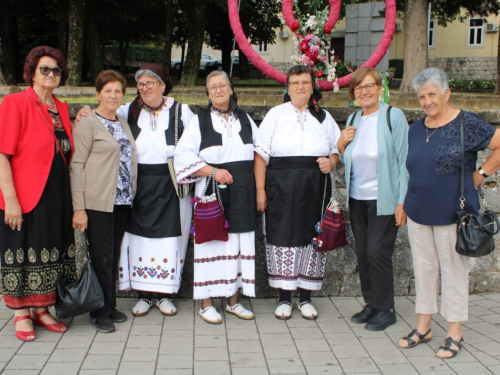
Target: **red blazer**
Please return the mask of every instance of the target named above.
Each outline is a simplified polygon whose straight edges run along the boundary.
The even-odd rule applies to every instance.
[[[15,190],[23,213],[27,213],[33,210],[41,198],[51,167],[55,152],[54,130],[49,129],[47,123],[52,126],[52,121],[46,105],[42,106],[34,90],[30,87],[25,91],[5,96],[0,106],[0,152],[11,156],[10,162]],[[66,132],[72,145],[71,156],[75,150],[71,131],[72,129],[67,104],[61,102],[53,95],[55,102]],[[0,209],[5,210],[5,201],[2,193],[0,190]],[[39,107],[47,122],[45,122],[35,105]]]

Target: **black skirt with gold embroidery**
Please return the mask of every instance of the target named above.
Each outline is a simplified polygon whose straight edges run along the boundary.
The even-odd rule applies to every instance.
[[[72,205],[70,189],[69,172],[57,148],[44,191],[38,204],[32,211],[23,215],[23,223],[21,231],[13,230],[4,222],[5,211],[0,210],[0,234],[1,278],[5,304],[10,308],[17,309],[32,307],[46,307],[54,304],[56,299],[56,281],[63,267],[70,280],[75,273],[75,253],[74,238],[72,228]],[[55,131],[67,160],[71,152],[71,145],[64,129]],[[62,256],[66,248],[68,255],[63,261]]]

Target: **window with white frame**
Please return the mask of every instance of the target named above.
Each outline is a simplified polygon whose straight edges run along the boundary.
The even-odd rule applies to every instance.
[[[434,20],[430,20],[429,23],[429,27],[428,42],[428,46],[430,47],[434,47],[435,45],[435,22]]]
[[[483,34],[484,30],[483,29],[484,19],[482,18],[473,18],[469,19],[469,24],[468,45],[471,46],[479,46],[483,44]]]
[[[258,52],[264,53],[262,52],[268,52],[268,46],[267,42],[261,42],[260,44],[259,42],[258,48]]]

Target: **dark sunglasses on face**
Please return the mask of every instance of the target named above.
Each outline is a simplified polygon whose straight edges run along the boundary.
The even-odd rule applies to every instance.
[[[50,74],[51,70],[55,77],[60,77],[63,71],[63,69],[58,67],[51,68],[46,66],[41,66],[36,68],[40,69],[40,73],[45,76]]]

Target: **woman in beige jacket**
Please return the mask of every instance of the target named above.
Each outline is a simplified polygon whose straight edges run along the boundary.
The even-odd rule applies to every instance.
[[[74,213],[73,218],[73,227],[84,233],[86,229],[90,245],[89,251],[93,266],[103,290],[105,302],[104,307],[90,314],[90,321],[99,332],[107,333],[115,331],[114,323],[124,322],[127,318],[125,314],[116,310],[116,284],[121,243],[136,188],[137,174],[137,156],[135,143],[129,126],[125,118],[116,114],[122,102],[127,82],[119,72],[107,70],[100,73],[96,80],[96,95],[100,104],[91,116],[84,117],[75,126],[73,133],[75,145],[75,153],[70,165],[71,187]]]

